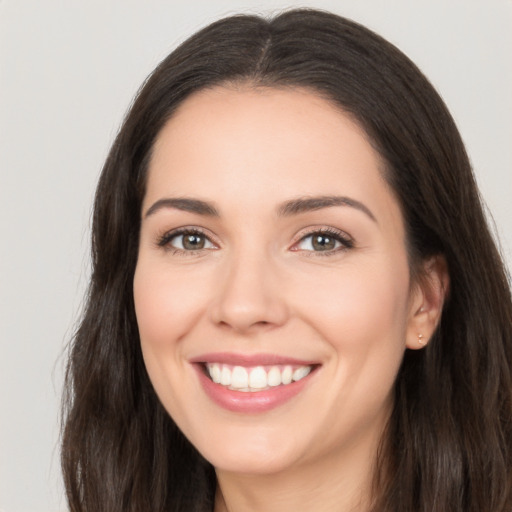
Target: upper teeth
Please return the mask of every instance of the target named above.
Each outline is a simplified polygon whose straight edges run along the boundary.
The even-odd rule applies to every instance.
[[[293,381],[297,381],[307,376],[313,367],[307,366],[292,367],[291,365],[266,367],[260,366],[248,368],[247,367],[226,365],[218,363],[207,363],[206,367],[211,378],[214,382],[238,391],[255,391],[264,389],[270,387],[289,384]]]

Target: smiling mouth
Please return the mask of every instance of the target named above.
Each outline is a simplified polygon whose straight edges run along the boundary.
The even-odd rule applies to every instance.
[[[204,363],[204,372],[213,382],[231,390],[245,392],[258,392],[288,385],[301,380],[307,376],[315,369],[317,365],[280,365],[247,367],[220,363]]]

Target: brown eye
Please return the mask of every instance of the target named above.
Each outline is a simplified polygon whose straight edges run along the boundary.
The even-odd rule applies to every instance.
[[[176,233],[173,235],[165,237],[161,244],[162,245],[167,245],[167,244],[176,249],[184,251],[191,251],[207,249],[211,249],[215,247],[208,237],[202,233],[191,231]]]
[[[296,249],[303,251],[320,253],[321,252],[329,253],[330,252],[336,252],[340,250],[352,248],[354,245],[352,239],[342,232],[336,233],[317,231],[303,237],[296,246]]]
[[[184,249],[188,250],[192,250],[203,249],[205,245],[205,238],[203,235],[193,234],[186,234],[181,236],[183,237],[182,244]]]
[[[336,248],[336,240],[331,236],[323,234],[317,234],[312,236],[311,245],[315,251],[325,251],[332,250]]]

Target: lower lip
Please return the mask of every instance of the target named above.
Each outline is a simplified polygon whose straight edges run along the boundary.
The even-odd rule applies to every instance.
[[[281,385],[266,390],[254,392],[246,392],[231,390],[219,384],[214,383],[210,378],[206,376],[201,365],[195,365],[202,386],[209,398],[218,405],[225,409],[233,412],[248,413],[259,413],[268,411],[284,404],[302,391],[309,381],[313,371],[301,380],[293,382],[287,385]]]

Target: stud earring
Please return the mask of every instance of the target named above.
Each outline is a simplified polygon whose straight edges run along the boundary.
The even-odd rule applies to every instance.
[[[424,343],[423,338],[423,334],[418,334],[418,343],[421,345],[425,344]]]

